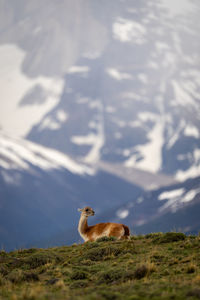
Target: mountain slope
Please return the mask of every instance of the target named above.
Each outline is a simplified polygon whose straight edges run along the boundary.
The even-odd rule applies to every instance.
[[[110,219],[117,222],[122,222],[129,225],[132,228],[133,232],[140,233],[163,232],[176,230],[188,233],[198,233],[200,226],[199,220],[200,208],[200,178],[199,177],[177,184],[146,192],[141,196],[114,210],[111,210],[105,217],[105,219]],[[104,215],[100,217],[104,219]]]
[[[91,205],[97,212],[102,212],[105,208],[109,209],[114,205],[118,205],[127,201],[132,197],[140,194],[142,189],[115,176],[102,171],[96,172],[85,165],[78,164],[64,154],[46,148],[21,139],[15,139],[1,133],[0,138],[0,204],[1,208],[0,213],[0,236],[1,246],[10,249],[21,247],[28,244],[33,245],[35,241],[41,241],[54,235],[59,234],[74,227],[77,232],[78,215],[77,208],[87,205]],[[69,243],[76,240],[76,233],[66,236],[65,242]]]

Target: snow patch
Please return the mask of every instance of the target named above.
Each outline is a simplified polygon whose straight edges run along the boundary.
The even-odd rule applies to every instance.
[[[197,190],[191,190],[185,194],[185,195],[182,200],[183,203],[192,201],[199,192],[200,194],[200,189],[195,189]]]
[[[57,119],[62,123],[66,122],[68,118],[68,114],[63,110],[59,110],[56,115]]]
[[[85,136],[75,136],[71,137],[72,144],[73,143],[79,145],[92,145],[96,142],[97,136],[95,134],[91,133]]]
[[[159,195],[158,200],[167,200],[166,203],[158,210],[161,212],[166,209],[170,209],[172,212],[176,212],[178,207],[179,207],[184,203],[192,201],[200,191],[200,188],[196,189],[193,189],[186,192],[184,188],[180,188],[182,189],[171,190],[173,191],[168,191],[164,192]]]
[[[147,84],[148,83],[148,79],[146,75],[147,74],[141,73],[139,75],[138,73],[138,78],[142,83]]]
[[[105,111],[106,109],[106,112],[110,113],[114,113],[116,110],[116,108],[112,106],[106,106]]]
[[[131,41],[135,43],[136,44],[143,44],[145,43],[146,29],[141,23],[135,22],[136,21],[121,18],[117,18],[119,19],[113,24],[113,29],[112,27],[114,38],[121,41],[122,42],[129,42]]]
[[[126,73],[119,72],[117,69],[112,68],[108,68],[106,71],[109,75],[111,77],[119,81],[126,79],[132,79],[132,76],[130,74]]]
[[[190,178],[194,178],[200,176],[200,149],[195,149],[193,153],[193,165],[188,169],[184,171],[185,170],[179,170],[176,172],[175,179],[179,180],[180,181],[184,181]]]
[[[15,45],[8,44],[0,46],[0,82],[1,88],[0,93],[0,97],[3,102],[0,112],[1,127],[9,133],[18,136],[26,136],[28,133],[35,124],[39,123],[43,116],[57,104],[65,82],[61,79],[55,78],[49,78],[42,76],[33,79],[29,78],[22,73],[22,63],[27,53]],[[40,85],[43,89],[47,99],[41,104],[37,105],[33,104],[24,106],[19,105],[22,98],[26,95],[29,90],[33,89],[35,85]]]
[[[68,72],[69,74],[80,73],[88,73],[90,70],[91,69],[87,66],[73,66],[69,68]]]
[[[121,218],[119,219],[124,219],[129,215],[129,211],[126,209],[121,210],[121,209],[116,212],[117,217]]]
[[[97,133],[96,134],[92,133],[87,134],[89,135],[83,136],[73,136],[71,139],[72,142],[78,145],[91,145],[91,149],[83,159],[84,164],[85,163],[92,164],[96,163],[100,160],[101,154],[101,150],[104,144],[105,139],[104,136],[104,130],[103,111],[103,107],[100,101],[96,100],[89,103],[90,108],[94,109],[98,109],[99,113],[98,116],[98,120],[97,122],[93,122],[93,121],[89,123],[89,128],[95,128]]]
[[[54,169],[66,169],[71,172],[82,175],[87,174],[92,174],[92,170],[84,165],[79,164],[75,162],[70,158],[64,154],[58,151],[38,145],[28,141],[20,139],[12,138],[4,134],[0,134],[0,157],[4,157],[0,162],[0,166],[4,169],[22,169],[29,170],[32,166],[41,168],[45,170]],[[8,164],[3,163],[2,165],[2,160]]]
[[[162,200],[171,199],[182,196],[184,194],[185,190],[184,188],[182,188],[178,189],[169,191],[166,191],[160,194],[158,198],[158,200]]]
[[[147,136],[149,140],[149,142],[143,145],[136,146],[134,149],[136,153],[131,156],[125,163],[126,168],[127,167],[134,167],[154,173],[158,172],[160,170],[162,163],[162,149],[164,142],[164,123],[161,119],[155,123],[155,124],[154,128],[149,132]]]
[[[184,134],[186,136],[192,136],[198,139],[199,137],[199,132],[198,128],[192,125],[188,125],[185,127]]]
[[[44,129],[46,129],[57,130],[61,128],[62,124],[62,123],[66,122],[68,118],[68,114],[62,110],[60,110],[56,113],[56,117],[54,120],[54,118],[49,116],[44,119],[39,128],[40,131]]]
[[[167,144],[167,149],[170,149],[176,142],[179,138],[181,132],[185,126],[186,125],[185,120],[182,119],[179,124],[176,130],[172,132],[171,136]]]
[[[188,91],[184,89],[182,84],[180,84],[174,80],[172,80],[172,85],[174,89],[175,97],[176,102],[171,102],[171,106],[184,106],[186,107],[191,106],[198,111],[199,108],[198,105]]]

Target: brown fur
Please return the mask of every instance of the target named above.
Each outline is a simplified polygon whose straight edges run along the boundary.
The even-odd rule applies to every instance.
[[[88,226],[87,220],[89,216],[90,216],[94,215],[94,211],[89,207],[85,207],[84,209],[80,209],[81,213],[81,217],[79,221],[79,225],[78,229],[80,234],[85,241],[94,241],[99,238],[105,236],[109,236],[107,237],[113,236],[117,238],[118,239],[129,239],[130,235],[130,231],[128,227],[127,226],[123,224],[113,223],[100,223],[92,226]]]

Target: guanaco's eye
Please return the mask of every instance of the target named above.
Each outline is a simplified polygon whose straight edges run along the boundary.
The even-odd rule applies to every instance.
[[[86,211],[87,213],[89,209],[86,209]]]

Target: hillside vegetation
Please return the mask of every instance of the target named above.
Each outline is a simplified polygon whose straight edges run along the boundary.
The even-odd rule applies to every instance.
[[[172,233],[159,233],[142,236],[131,237],[131,241],[118,241],[113,238],[103,238],[95,242],[91,242],[83,244],[45,249],[22,249],[8,253],[4,251],[0,251],[0,299],[10,299],[14,300],[21,299],[33,300],[50,299],[123,299],[192,299],[200,299],[200,236],[186,236],[181,233]]]

